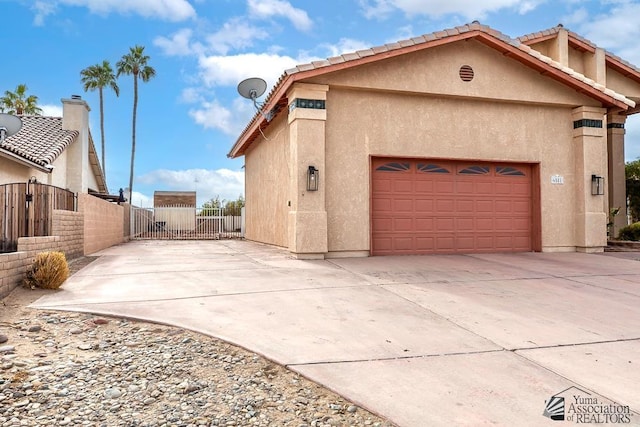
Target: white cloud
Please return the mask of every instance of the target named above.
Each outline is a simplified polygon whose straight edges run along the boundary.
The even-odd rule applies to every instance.
[[[153,40],[153,44],[163,50],[164,53],[170,56],[187,56],[199,53],[203,50],[201,43],[194,42],[192,45],[191,40],[193,32],[191,29],[185,28],[173,33],[170,37],[158,36]]]
[[[252,46],[254,40],[268,39],[269,33],[261,28],[249,25],[247,22],[240,18],[235,18],[226,22],[220,30],[206,37],[209,47],[214,52],[225,55],[232,49],[244,49]]]
[[[327,57],[338,56],[342,54],[370,48],[370,44],[357,40],[346,38],[341,38],[338,43],[333,45],[327,44],[321,45],[320,47],[327,49],[328,53]]]
[[[584,15],[584,22],[580,25],[576,31],[599,46],[607,49],[626,60],[636,65],[640,64],[640,45],[636,42],[640,37],[640,27],[637,22],[637,17],[640,16],[640,3],[634,2],[622,2],[618,3],[614,3],[611,9],[605,14],[601,14],[590,18]]]
[[[219,86],[234,86],[244,79],[250,77],[260,77],[267,81],[269,87],[275,83],[284,70],[293,67],[299,62],[292,57],[265,53],[247,53],[230,56],[202,56],[199,60],[200,73],[202,80],[208,87]]]
[[[39,1],[35,1],[31,8],[35,12],[34,21],[34,25],[39,26],[44,25],[44,21],[46,17],[50,15],[55,13],[56,9],[55,3],[42,1],[38,0]]]
[[[177,170],[170,170],[162,169],[153,171],[138,178],[137,182],[148,186],[152,186],[158,190],[169,191],[173,190],[178,191],[197,191],[198,205],[217,196],[221,199],[232,200],[236,200],[240,194],[244,194],[244,172],[224,168],[215,170],[199,169]],[[134,190],[134,202],[137,202],[136,193]]]
[[[234,134],[236,129],[232,124],[233,116],[230,110],[220,105],[218,101],[214,100],[215,101],[202,101],[199,108],[189,110],[189,115],[193,118],[196,123],[201,125],[206,129],[218,129],[229,135]]]
[[[129,197],[127,190],[124,195],[127,200],[131,201],[132,205],[139,207],[153,207],[153,197],[144,194],[137,191],[133,191],[133,197]]]
[[[63,108],[59,105],[45,104],[43,105],[39,105],[39,106],[42,110],[42,114],[43,116],[52,117],[62,117],[63,113]]]
[[[307,31],[311,29],[313,25],[312,21],[304,10],[294,8],[288,1],[280,0],[248,0],[248,4],[250,15],[256,18],[269,18],[279,16],[287,18],[298,30]]]
[[[157,18],[169,21],[181,21],[196,17],[196,13],[194,7],[186,0],[58,0],[58,4],[73,6],[87,7],[92,13],[101,14],[117,13],[122,14],[137,14],[149,18]]]
[[[399,10],[408,15],[422,15],[436,18],[449,14],[456,14],[461,15],[470,20],[484,17],[489,13],[498,11],[505,8],[515,10],[521,14],[525,14],[536,8],[540,4],[547,0],[486,0],[480,1],[458,0],[359,0],[364,16],[370,19],[372,18],[383,19],[395,10]]]
[[[206,129],[217,129],[230,136],[238,136],[250,119],[256,112],[253,105],[250,101],[237,97],[229,108],[222,105],[216,100],[210,101],[204,100],[200,100],[200,106],[189,110],[189,115],[193,118],[195,122],[201,125]]]

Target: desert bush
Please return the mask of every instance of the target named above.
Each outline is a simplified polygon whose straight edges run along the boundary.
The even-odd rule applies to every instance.
[[[634,241],[640,241],[640,222],[637,222],[620,229],[618,238],[621,240]]]
[[[32,264],[27,271],[26,275],[25,284],[33,289],[36,287],[47,289],[58,289],[69,276],[69,270],[65,255],[61,252],[52,251],[38,253]]]

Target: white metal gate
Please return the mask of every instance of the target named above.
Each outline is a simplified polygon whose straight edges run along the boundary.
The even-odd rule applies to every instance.
[[[132,239],[195,240],[203,240],[237,238],[244,238],[244,207],[240,211],[231,209],[227,212],[222,208],[200,208],[180,206],[173,206],[169,207],[145,208],[132,207],[130,221]]]

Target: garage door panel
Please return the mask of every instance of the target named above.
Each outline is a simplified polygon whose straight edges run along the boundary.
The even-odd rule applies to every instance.
[[[397,180],[395,181],[394,181],[392,186],[393,190],[393,192],[398,193],[413,193],[413,182],[410,180]]]
[[[378,198],[373,200],[372,207],[373,211],[377,213],[391,213],[393,212],[392,205],[393,200],[390,198],[386,199],[380,198]]]
[[[413,220],[412,218],[395,218],[393,221],[393,231],[400,232],[413,232],[414,229]]]
[[[477,200],[476,202],[475,211],[479,213],[493,213],[494,211],[494,202],[491,200]]]
[[[413,212],[413,199],[395,198],[392,203],[395,212],[404,213],[408,213]]]
[[[453,218],[436,218],[436,226],[438,231],[447,232],[453,232],[455,229],[455,222]]]
[[[467,218],[457,218],[456,223],[456,231],[458,232],[462,231],[463,232],[472,232],[475,228],[474,221],[475,223],[474,218],[471,217]]]
[[[435,181],[434,184],[435,193],[438,194],[444,194],[449,195],[453,193],[454,191],[455,185],[453,181]]]
[[[434,219],[432,218],[416,218],[415,220],[416,232],[421,233],[437,231],[434,227]]]
[[[415,202],[415,209],[416,213],[433,213],[434,203],[433,199],[416,199]]]
[[[470,213],[474,211],[474,200],[472,199],[458,199],[456,202],[456,208],[457,212],[464,213]]]
[[[415,242],[416,246],[415,248],[419,251],[432,251],[436,248],[435,245],[435,238],[433,237],[416,237]]]
[[[393,226],[392,218],[375,218],[372,220],[372,224],[375,230],[377,230],[382,233],[383,232],[389,232],[393,231],[392,224]]]
[[[447,199],[442,199],[436,200],[436,210],[438,213],[442,213],[446,214],[450,213],[454,211],[455,202],[453,199],[445,198]]]
[[[374,161],[372,184],[372,254],[451,253],[462,253],[508,251],[529,251],[532,247],[532,204],[531,167],[527,165],[498,165],[480,162],[473,164],[452,161],[444,162],[401,160]],[[380,171],[375,169],[379,164],[386,165],[390,170]]]
[[[430,180],[419,179],[421,180],[415,180],[415,193],[418,194],[424,193],[427,194],[433,194],[434,192],[434,182]]]

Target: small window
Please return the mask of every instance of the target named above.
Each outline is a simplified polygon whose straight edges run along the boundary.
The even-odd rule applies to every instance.
[[[434,164],[428,164],[418,163],[417,168],[418,166],[418,171],[426,173],[449,173],[451,172],[447,169],[438,165]]]
[[[387,171],[392,172],[405,171],[409,170],[410,166],[410,164],[408,163],[392,162],[391,163],[387,163],[376,168],[377,171]]]
[[[496,167],[496,172],[498,175],[509,176],[525,176],[525,173],[521,170],[516,168],[499,166],[500,167]]]
[[[458,174],[480,175],[484,175],[489,174],[490,170],[488,166],[479,166],[475,165],[477,166],[471,166],[460,170]]]

